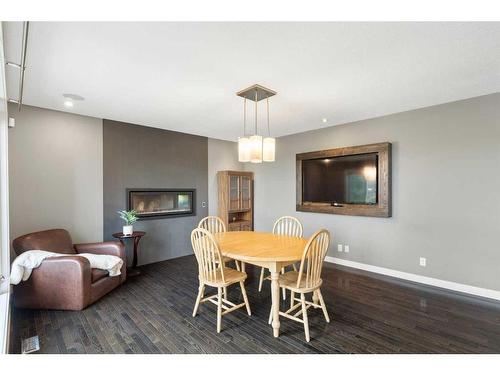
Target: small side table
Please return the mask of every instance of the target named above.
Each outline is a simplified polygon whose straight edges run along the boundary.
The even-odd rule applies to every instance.
[[[130,235],[125,235],[121,232],[115,233],[114,232],[113,237],[119,239],[121,243],[125,246],[125,239],[133,238],[134,242],[132,267],[127,270],[127,277],[133,277],[139,275],[140,271],[136,268],[137,266],[137,254],[138,246],[140,239],[147,233],[143,231],[135,231]]]

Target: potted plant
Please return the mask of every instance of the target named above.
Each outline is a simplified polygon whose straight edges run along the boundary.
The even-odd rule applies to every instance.
[[[125,236],[129,236],[133,234],[133,224],[139,219],[136,215],[136,211],[134,210],[127,211],[125,210],[121,210],[123,211],[118,211],[120,218],[124,221],[126,225],[123,226],[123,233]]]

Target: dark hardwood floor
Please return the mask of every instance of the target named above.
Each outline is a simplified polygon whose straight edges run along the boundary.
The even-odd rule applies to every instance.
[[[282,318],[279,338],[275,339],[267,322],[270,305],[270,288],[267,282],[262,293],[257,292],[257,270],[247,266],[251,279],[246,283],[252,310],[252,317],[247,316],[244,308],[223,317],[221,334],[217,334],[215,308],[214,304],[202,304],[197,317],[191,315],[197,291],[197,266],[193,255],[142,267],[142,275],[128,280],[125,284],[82,312],[27,310],[14,310],[11,352],[20,352],[20,339],[39,334],[41,346],[40,353],[500,353],[500,304],[439,290],[342,267],[326,264],[323,273],[324,285],[322,290],[331,318],[331,323],[326,323],[320,310],[309,309],[311,341],[306,344],[302,324]],[[230,299],[242,300],[238,286],[230,288]]]

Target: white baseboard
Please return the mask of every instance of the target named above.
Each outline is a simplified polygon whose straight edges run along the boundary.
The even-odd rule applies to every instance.
[[[329,256],[326,256],[325,261],[328,262],[376,273],[401,279],[442,288],[472,295],[488,298],[500,301],[500,291],[482,288],[458,283],[438,279],[419,275],[390,269],[366,264],[343,259]]]

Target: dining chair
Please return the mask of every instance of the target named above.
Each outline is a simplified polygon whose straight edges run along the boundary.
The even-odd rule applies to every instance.
[[[208,216],[199,221],[198,228],[202,228],[208,231],[213,234],[223,232],[227,232],[226,227],[222,219],[216,216]]]
[[[221,332],[221,324],[222,316],[246,305],[247,314],[251,316],[251,311],[244,284],[247,274],[231,268],[227,268],[222,260],[220,250],[212,234],[208,231],[202,228],[195,228],[191,234],[191,242],[198,263],[199,277],[199,289],[193,312],[193,317],[195,317],[200,303],[208,301],[214,303],[217,307],[217,332]],[[235,304],[222,295],[223,289],[235,283],[239,283],[244,302],[239,304]],[[205,286],[217,288],[217,294],[206,297],[204,297]]]
[[[321,273],[325,256],[330,242],[330,235],[327,230],[322,229],[313,234],[313,235],[306,244],[301,261],[299,271],[289,271],[279,276],[279,285],[280,287],[291,291],[291,297],[290,308],[284,312],[279,311],[279,315],[303,323],[305,332],[306,342],[310,341],[309,329],[307,311],[310,307],[321,308],[326,321],[330,323],[330,320],[320,288],[322,284]],[[313,293],[313,302],[305,301],[305,293]],[[269,324],[271,324],[272,318],[272,308],[269,318]],[[300,294],[300,299],[295,297],[295,293]],[[300,306],[301,310],[296,311]],[[302,314],[302,319],[298,317]]]
[[[298,219],[294,217],[290,216],[284,216],[275,221],[273,228],[273,234],[289,236],[296,237],[302,237],[303,229],[302,225]],[[261,292],[264,279],[270,280],[270,277],[264,278],[265,268],[262,266],[260,274],[259,285],[258,291]],[[286,300],[286,292],[283,288],[283,299]],[[295,272],[297,270],[295,264],[292,265]],[[282,273],[284,273],[286,269],[282,268]]]
[[[199,221],[198,228],[202,228],[208,231],[212,234],[220,233],[223,232],[227,232],[225,224],[222,219],[216,216],[208,216]],[[240,270],[240,265],[237,261],[228,257],[222,257],[222,261],[225,263],[229,262],[234,261],[237,270]],[[227,291],[225,288],[224,292],[224,296],[227,296]]]

